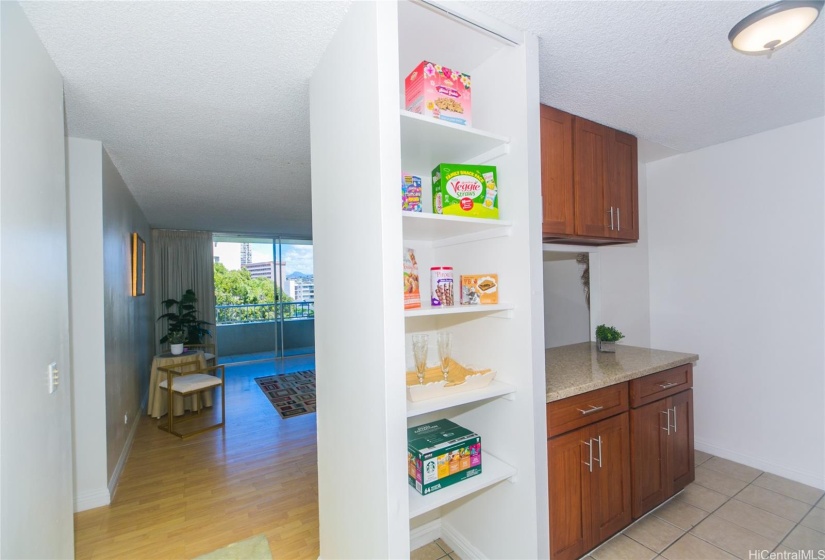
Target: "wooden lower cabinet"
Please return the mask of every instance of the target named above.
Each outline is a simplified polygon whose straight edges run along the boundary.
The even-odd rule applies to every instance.
[[[693,391],[689,389],[669,397],[630,410],[631,447],[633,470],[632,512],[635,519],[640,517],[683,489],[695,478],[693,430]]]
[[[576,559],[628,525],[631,520],[630,430],[628,412],[617,415],[549,439],[548,444],[549,497],[550,503],[550,541],[551,557],[557,560]]]

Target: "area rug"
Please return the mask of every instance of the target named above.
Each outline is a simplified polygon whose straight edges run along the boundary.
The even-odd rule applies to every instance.
[[[194,560],[272,560],[269,544],[265,535],[261,534],[229,545],[198,557]]]
[[[311,370],[258,378],[254,379],[281,417],[286,419],[316,411],[316,395],[315,372]]]

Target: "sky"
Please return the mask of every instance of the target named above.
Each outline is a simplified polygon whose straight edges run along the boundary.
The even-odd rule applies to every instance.
[[[284,262],[284,273],[285,277],[295,271],[313,275],[313,250],[312,245],[295,245],[284,243],[282,247],[282,262]],[[230,270],[240,269],[240,243],[226,242],[219,242],[213,249],[214,255],[220,257],[220,262]],[[252,252],[252,262],[265,262],[273,260],[273,247],[271,243],[251,243],[250,248]]]

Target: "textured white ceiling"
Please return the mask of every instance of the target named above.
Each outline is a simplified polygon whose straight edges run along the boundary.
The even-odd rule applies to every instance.
[[[311,232],[308,82],[314,68],[348,8],[349,2],[301,2],[24,2],[23,7],[64,78],[69,135],[102,140],[153,227],[305,235]],[[679,151],[688,151],[825,114],[825,26],[821,20],[802,37],[770,58],[741,55],[730,48],[726,34],[737,21],[767,2],[678,1],[674,2],[468,2],[471,7],[540,36],[541,102],[633,133],[645,140]]]

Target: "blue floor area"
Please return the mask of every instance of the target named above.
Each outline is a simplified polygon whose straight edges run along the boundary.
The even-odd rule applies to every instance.
[[[276,351],[268,351],[266,352],[221,356],[219,351],[219,357],[218,362],[221,364],[229,365],[241,362],[268,360],[272,360],[276,359]],[[285,352],[285,359],[291,359],[294,357],[299,357],[314,356],[314,347],[307,347],[305,348],[297,348],[289,350]]]
[[[224,357],[219,357],[219,363],[227,366],[227,375],[233,370],[243,371],[243,375],[252,378],[291,372],[315,369],[315,354],[310,354],[275,359],[273,351],[265,353],[247,354]]]

